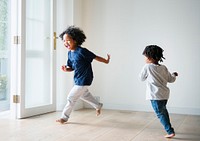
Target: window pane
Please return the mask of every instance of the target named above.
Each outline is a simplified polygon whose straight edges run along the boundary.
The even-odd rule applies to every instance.
[[[9,23],[10,17],[10,0],[1,0],[0,3],[0,112],[5,110],[9,110],[10,105],[9,102],[9,81],[9,52],[10,38],[9,40],[10,34],[10,27]]]
[[[51,11],[51,5],[50,0],[28,0],[26,3],[26,7],[27,11],[26,16],[26,77],[25,75],[26,80],[25,85],[26,85],[25,89],[25,108],[29,108],[51,104],[51,69],[50,67],[52,62],[51,61],[51,49],[50,45],[51,21],[50,17]]]

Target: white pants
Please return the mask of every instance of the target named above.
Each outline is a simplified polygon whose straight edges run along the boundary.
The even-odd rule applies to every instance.
[[[84,101],[88,103],[94,107],[95,109],[99,109],[101,105],[91,94],[88,90],[88,86],[82,86],[74,85],[69,94],[67,98],[67,103],[63,110],[61,117],[63,119],[66,121],[67,121],[69,117],[76,102],[79,98]]]

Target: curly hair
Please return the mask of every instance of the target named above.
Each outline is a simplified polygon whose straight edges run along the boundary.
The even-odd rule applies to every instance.
[[[163,51],[165,51],[160,47],[156,45],[150,45],[146,46],[142,54],[149,58],[150,58],[158,62],[161,61],[159,62],[163,62],[163,59],[165,59],[163,55]]]
[[[76,27],[73,25],[74,26],[70,26],[59,35],[59,36],[63,41],[63,37],[66,33],[67,34],[74,40],[75,40],[78,46],[81,45],[82,45],[83,42],[85,42],[86,37],[83,31],[84,30],[79,29],[81,28]]]

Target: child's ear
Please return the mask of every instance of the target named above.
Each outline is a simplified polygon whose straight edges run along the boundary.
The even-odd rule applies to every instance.
[[[148,57],[146,58],[150,61],[152,61],[152,59]]]

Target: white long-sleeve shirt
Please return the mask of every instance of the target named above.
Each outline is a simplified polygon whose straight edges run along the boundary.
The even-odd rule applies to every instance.
[[[145,64],[139,76],[142,82],[146,80],[147,84],[146,93],[146,99],[149,100],[167,100],[169,97],[170,90],[169,89],[167,86],[168,81],[170,84],[176,80],[176,76],[168,71],[167,67],[163,65],[158,65],[150,63],[151,64]]]

